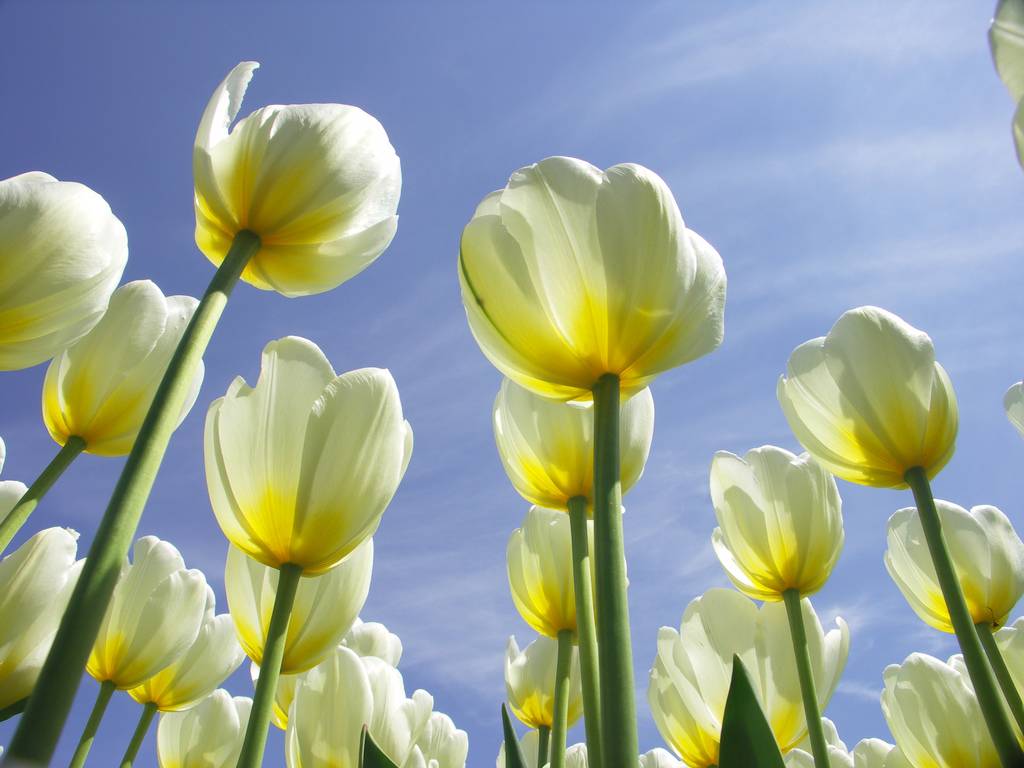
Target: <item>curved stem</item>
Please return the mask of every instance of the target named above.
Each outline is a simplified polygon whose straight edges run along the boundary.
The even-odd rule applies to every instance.
[[[827,768],[830,766],[827,745],[812,670],[804,623],[800,592],[795,589],[789,589],[782,593],[788,617],[805,715],[813,757],[816,768]]]
[[[949,553],[927,475],[922,467],[915,467],[905,472],[905,479],[912,490],[931,557],[957,639],[986,724],[1004,768],[1019,768],[1024,765],[1024,756],[999,695],[992,670],[986,660]]]
[[[280,567],[274,606],[268,630],[248,724],[236,768],[257,768],[261,765],[284,653],[290,616],[302,573],[301,566],[286,564]]]
[[[114,682],[105,681],[100,684],[100,689],[86,725],[81,736],[68,768],[80,768],[84,766],[99,726],[115,688]]]
[[[595,429],[594,468],[594,511],[596,618],[601,694],[602,758],[607,766],[627,766],[635,763],[639,754],[632,656],[626,584],[626,573],[621,506],[619,435],[620,403],[619,378],[613,374],[604,374],[593,388]]]
[[[547,726],[538,726],[538,743],[537,768],[542,768],[550,761],[550,750],[549,745],[551,728]]]
[[[551,732],[550,759],[550,768],[564,768],[566,751],[568,710],[569,690],[573,644],[573,632],[569,630],[560,630],[557,639],[558,644],[553,706],[554,714]]]
[[[80,437],[71,436],[6,516],[0,524],[0,553],[2,553],[37,506],[39,502],[72,462],[85,450],[86,444]]]
[[[156,704],[150,702],[144,705],[142,714],[137,725],[130,742],[121,761],[121,768],[131,768],[152,722],[157,710]]]
[[[190,388],[193,377],[234,286],[247,263],[259,249],[260,242],[257,236],[245,230],[239,232],[188,324],[163,377],[101,521],[78,580],[24,714],[6,755],[10,762],[49,764],[81,679],[81,675],[129,549],[158,470]]]
[[[587,499],[581,495],[569,499],[567,510],[570,518],[574,588],[577,624],[577,638],[579,650],[586,740],[589,768],[601,768],[601,720],[598,666],[598,648],[594,615],[592,575],[587,520]]]
[[[1020,730],[1024,734],[1024,702],[1015,684],[994,636],[996,631],[991,623],[984,622],[975,625],[984,651],[988,659],[1007,704]]]

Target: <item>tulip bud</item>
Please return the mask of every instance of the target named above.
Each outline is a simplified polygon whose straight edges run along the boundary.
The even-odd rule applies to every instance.
[[[765,446],[748,452],[744,459],[724,451],[716,453],[711,466],[710,479],[711,494],[719,527],[713,532],[712,545],[723,567],[737,588],[752,599],[781,601],[784,592],[793,588],[803,595],[810,595],[822,587],[829,577],[842,549],[844,537],[840,498],[834,478],[806,453],[798,457],[782,448]]]
[[[558,641],[541,635],[520,651],[514,636],[509,638],[505,660],[505,677],[507,697],[512,713],[529,728],[552,727],[554,720],[554,692],[556,676]],[[570,662],[567,727],[571,727],[583,713],[582,691],[578,652],[574,646]]]
[[[245,229],[260,237],[260,247],[240,277],[256,287],[293,297],[318,293],[334,288],[369,266],[389,246],[397,227],[397,209],[401,186],[400,162],[380,122],[357,107],[335,104],[272,105],[255,110],[232,127],[257,62],[241,62],[213,92],[194,139],[193,166],[195,185],[196,243],[209,260],[218,266],[224,259],[236,234]]]
[[[100,195],[80,183],[62,182],[43,172],[31,172],[0,181],[0,371],[26,368],[48,360],[81,337],[99,321],[124,270],[128,254],[126,230]]]
[[[205,441],[206,476],[212,506],[220,526],[231,543],[259,562],[277,568],[285,564],[300,565],[306,575],[325,573],[373,534],[404,473],[412,451],[412,429],[403,417],[397,386],[387,370],[363,369],[337,375],[317,345],[295,336],[269,342],[263,350],[261,372],[256,387],[249,387],[241,377],[234,379],[225,396],[213,402],[207,415]]]
[[[590,400],[597,380],[604,374],[617,374],[624,395],[639,392],[661,373],[714,351],[722,340],[726,278],[720,257],[709,244],[685,226],[669,187],[656,174],[638,164],[617,165],[603,171],[581,160],[554,156],[514,172],[505,188],[486,196],[463,231],[458,271],[470,329],[487,358],[509,379],[540,394],[564,400]]]
[[[252,705],[252,699],[245,697],[232,697],[226,690],[218,689],[204,699],[197,705],[185,711],[164,713],[160,717],[157,735],[157,749],[160,768],[233,768],[238,760]]]
[[[970,511],[950,502],[937,500],[936,505],[950,556],[974,623],[983,623],[998,627],[1004,624],[1009,613],[1024,592],[1024,545],[1006,516],[996,507],[984,505],[973,507]],[[915,613],[927,624],[943,632],[953,633],[953,627],[925,539],[919,516],[915,507],[898,510],[889,520],[887,535],[886,568]]]
[[[1018,382],[1008,389],[1004,397],[1004,406],[1007,416],[1011,423],[1023,437],[1024,435],[1024,383]]]
[[[570,499],[579,495],[592,503],[594,457],[594,414],[591,405],[568,404],[537,395],[506,379],[503,383],[494,404],[493,421],[496,442],[502,463],[514,487],[529,502],[549,509],[566,510]],[[619,431],[622,494],[626,493],[640,478],[650,450],[654,426],[654,405],[650,390],[645,388],[621,404]]]
[[[339,643],[363,607],[369,590],[373,559],[373,539],[369,539],[337,566],[321,576],[301,578],[289,621],[281,670],[282,675],[296,674],[312,668],[327,656]],[[273,609],[280,571],[256,562],[234,547],[229,547],[225,571],[225,586],[230,613],[240,642],[247,655],[258,664],[262,661],[264,645]]]
[[[78,534],[67,529],[54,527],[40,531],[0,561],[0,711],[31,694],[51,646],[65,608],[76,583],[83,561],[75,562]]]
[[[895,315],[876,307],[861,307],[844,313],[826,336],[805,342],[790,355],[786,374],[778,381],[777,396],[790,426],[799,441],[827,470],[846,480],[868,486],[906,488],[905,472],[919,466],[932,479],[953,456],[958,425],[957,403],[950,379],[935,359],[931,338]]]
[[[43,417],[52,438],[62,446],[73,435],[84,440],[87,452],[107,456],[125,455],[131,450],[170,360],[197,305],[195,298],[184,296],[165,297],[157,286],[149,281],[135,281],[122,286],[113,293],[107,311],[97,325],[71,347],[55,357],[48,367],[43,389]],[[176,423],[181,423],[196,400],[203,378],[203,366],[201,360]]]

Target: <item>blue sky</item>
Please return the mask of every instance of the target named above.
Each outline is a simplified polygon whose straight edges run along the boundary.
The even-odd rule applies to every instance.
[[[290,300],[242,285],[237,290],[206,356],[207,373],[198,403],[175,436],[139,531],[172,540],[213,585],[222,611],[225,542],[210,511],[201,464],[205,408],[239,373],[253,383],[265,342],[293,333],[317,341],[338,371],[373,365],[392,369],[417,440],[412,465],[377,534],[374,582],[363,618],[384,622],[403,639],[406,688],[424,687],[469,735],[471,768],[492,766],[498,742],[497,708],[504,695],[502,661],[507,635],[532,639],[507,595],[505,543],[527,509],[505,479],[493,445],[489,412],[501,378],[480,354],[466,327],[455,270],[459,233],[479,200],[518,167],[557,153],[578,156],[603,167],[628,160],[654,168],[672,187],[687,223],[719,249],[729,277],[725,342],[717,352],[655,381],[656,435],[645,476],[627,498],[626,536],[642,748],[663,746],[645,705],[646,678],[659,625],[677,625],[687,602],[710,586],[726,584],[708,541],[714,524],[706,473],[715,449],[741,452],[767,442],[798,449],[775,400],[775,383],[795,345],[826,332],[843,310],[866,303],[886,307],[931,334],[960,397],[961,428],[957,455],[935,483],[936,494],[964,505],[996,504],[1020,526],[1024,445],[1002,414],[1001,395],[1020,375],[1020,290],[1024,286],[1022,180],[1009,135],[1013,106],[991,66],[985,34],[991,10],[988,3],[926,2],[687,4],[670,1],[650,4],[360,4],[304,7],[119,5],[108,8],[9,3],[1,6],[4,118],[0,123],[0,178],[35,169],[86,183],[104,195],[129,232],[130,256],[124,279],[152,278],[167,293],[201,294],[213,270],[194,245],[190,151],[197,122],[213,87],[239,59],[261,61],[242,112],[270,103],[337,102],[356,104],[382,120],[403,162],[399,233],[390,249],[366,272],[328,295]],[[846,742],[887,734],[878,703],[882,668],[916,649],[946,656],[954,645],[916,620],[883,569],[885,520],[911,497],[841,484],[848,542],[833,578],[814,601],[821,615],[844,615],[854,638],[847,673],[828,710]],[[3,375],[0,430],[9,451],[3,477],[30,481],[55,451],[38,409],[44,367]],[[72,467],[17,541],[51,524],[76,528],[85,552],[122,461],[85,456]],[[139,712],[136,703],[119,693],[100,731],[91,765],[116,764]],[[66,763],[97,688],[85,680],[56,761]],[[272,732],[266,765],[283,764],[281,733]],[[246,668],[227,683],[232,693],[252,695]],[[136,765],[156,765],[154,728]],[[14,724],[0,724],[0,745],[9,742]]]

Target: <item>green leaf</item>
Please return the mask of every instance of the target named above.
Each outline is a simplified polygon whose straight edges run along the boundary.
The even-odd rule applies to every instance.
[[[361,768],[398,768],[394,762],[378,747],[369,734],[366,725],[363,726],[360,748],[360,760],[359,764]]]
[[[738,656],[734,656],[731,682],[723,719],[720,744],[719,768],[784,768],[784,761],[769,725],[761,709],[747,673]]]
[[[505,756],[505,762],[506,768],[526,768],[527,764],[509,717],[504,702],[501,707],[501,712],[504,738]]]

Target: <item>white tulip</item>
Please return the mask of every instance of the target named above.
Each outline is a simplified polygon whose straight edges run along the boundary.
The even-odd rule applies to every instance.
[[[507,697],[511,711],[518,719],[530,728],[551,727],[554,721],[554,692],[557,664],[558,640],[541,635],[520,651],[514,636],[509,638],[505,659],[505,676]],[[567,720],[567,728],[572,726],[583,713],[582,688],[579,664],[578,649],[573,647],[570,662]]]
[[[236,764],[242,745],[253,701],[246,697],[232,697],[226,690],[218,689],[190,709],[179,712],[169,712],[161,714],[157,734],[157,749],[160,768],[233,768]]]

